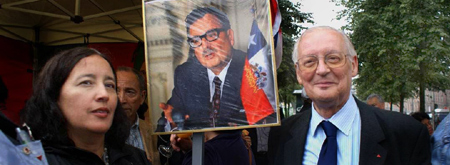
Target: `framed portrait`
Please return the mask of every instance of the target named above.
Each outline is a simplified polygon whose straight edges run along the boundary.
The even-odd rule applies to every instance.
[[[144,30],[145,36],[148,89],[149,117],[154,134],[169,134],[174,131],[189,132],[200,132],[274,126],[280,123],[275,63],[269,1],[253,0],[155,0],[151,1],[144,1]]]

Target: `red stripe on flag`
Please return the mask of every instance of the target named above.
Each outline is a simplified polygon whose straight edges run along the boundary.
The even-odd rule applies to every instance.
[[[246,57],[244,69],[242,78],[241,91],[240,90],[243,106],[244,107],[249,125],[252,125],[271,114],[275,112],[274,111],[263,89],[259,89],[256,83],[257,79],[250,65],[247,57]]]
[[[270,3],[271,14],[272,22],[272,26],[273,26],[275,22],[275,18],[277,14],[278,10],[278,7],[277,0],[271,0]]]

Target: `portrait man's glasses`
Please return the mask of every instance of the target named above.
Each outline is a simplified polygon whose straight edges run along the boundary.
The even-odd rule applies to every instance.
[[[297,65],[301,71],[308,72],[310,72],[316,70],[317,66],[318,66],[319,60],[317,56],[310,55],[306,56],[300,57],[297,63]],[[324,56],[324,61],[326,65],[330,68],[337,68],[343,66],[346,62],[346,55],[338,53],[331,53],[333,54],[328,54]]]
[[[225,31],[228,29],[218,28],[217,28],[208,31],[202,35],[198,36],[188,37],[188,42],[191,47],[194,48],[198,47],[202,45],[202,38],[204,38],[208,41],[211,42],[217,40],[219,38],[220,32]]]

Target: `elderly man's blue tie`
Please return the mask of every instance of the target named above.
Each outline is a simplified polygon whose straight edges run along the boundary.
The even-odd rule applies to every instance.
[[[336,140],[337,127],[332,124],[331,122],[327,121],[322,121],[320,125],[321,125],[327,137],[324,142],[321,149],[318,162],[318,165],[336,165],[337,163],[337,138]]]

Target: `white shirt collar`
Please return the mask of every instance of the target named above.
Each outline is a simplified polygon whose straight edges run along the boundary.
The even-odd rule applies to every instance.
[[[132,126],[132,128],[136,125],[138,128],[139,126],[139,116],[136,112],[137,117],[136,115],[136,120]]]
[[[357,110],[359,110],[356,104],[354,97],[350,94],[349,98],[343,107],[335,114],[330,118],[328,119],[323,118],[323,117],[318,114],[314,107],[314,101],[312,104],[312,112],[311,125],[314,131],[314,136],[316,136],[317,128],[320,123],[324,120],[326,120],[330,122],[336,126],[341,132],[347,136],[349,135],[355,115],[357,115]]]
[[[208,77],[209,81],[210,101],[212,101],[212,99],[214,92],[214,88],[213,81],[216,76],[210,69],[207,69]],[[222,82],[220,87],[221,91],[221,95],[223,91],[222,91],[224,84],[228,68],[229,68],[231,61],[232,60],[230,60],[223,70],[220,72],[218,76],[221,81]]]
[[[221,81],[222,81],[222,86],[225,79],[227,72],[228,69],[230,65],[231,61],[232,60],[230,60],[223,70],[220,72],[218,76]],[[209,69],[207,69],[209,81],[210,83],[214,81],[212,80],[217,76]]]

